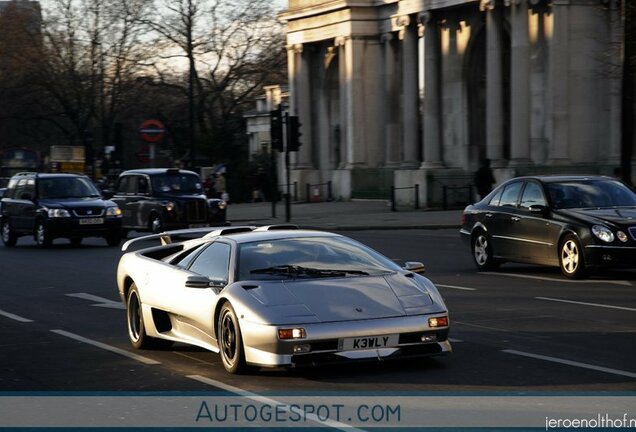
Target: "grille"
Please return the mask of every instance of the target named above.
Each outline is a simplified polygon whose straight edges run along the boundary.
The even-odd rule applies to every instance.
[[[104,212],[104,208],[79,208],[73,210],[74,215],[78,217],[98,217],[102,216]]]
[[[191,201],[187,202],[186,207],[186,218],[188,222],[205,222],[207,219],[207,202],[200,200],[195,201]]]
[[[636,226],[633,226],[629,228],[629,232],[633,239],[636,240]]]

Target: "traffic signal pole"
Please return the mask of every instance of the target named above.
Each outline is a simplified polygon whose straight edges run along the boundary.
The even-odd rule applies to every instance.
[[[291,218],[291,213],[290,174],[290,139],[289,128],[285,126],[284,130],[286,131],[285,142],[285,156],[286,178],[285,210],[286,216],[286,222],[290,222]],[[289,124],[289,115],[286,111],[285,116],[285,125],[288,126]]]

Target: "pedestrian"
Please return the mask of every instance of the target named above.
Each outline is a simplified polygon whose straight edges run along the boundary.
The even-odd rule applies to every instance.
[[[217,174],[216,179],[214,183],[214,189],[216,193],[216,197],[218,198],[222,198],[223,193],[226,192],[226,181],[222,173],[218,173],[220,174]]]
[[[474,177],[474,181],[480,200],[486,197],[492,190],[492,186],[496,181],[493,174],[492,170],[490,167],[490,160],[486,157],[482,162],[481,166],[475,173]]]

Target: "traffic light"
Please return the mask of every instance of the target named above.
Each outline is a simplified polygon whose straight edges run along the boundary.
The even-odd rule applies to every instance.
[[[300,146],[303,144],[300,141],[300,135],[301,137],[300,128],[301,124],[297,116],[289,116],[288,121],[288,127],[287,131],[288,133],[288,142],[287,140],[288,147],[288,151],[298,151]]]
[[[270,129],[271,147],[272,151],[276,150],[280,152],[284,151],[283,140],[283,132],[281,110],[277,108],[277,110],[270,111]]]

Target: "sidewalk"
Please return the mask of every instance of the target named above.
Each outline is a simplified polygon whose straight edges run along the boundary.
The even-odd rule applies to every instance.
[[[415,229],[428,229],[459,228],[462,210],[437,211],[429,210],[400,209],[396,212],[392,212],[389,203],[383,200],[355,200],[344,202],[301,203],[292,203],[290,223],[306,228],[349,231],[356,230]],[[278,203],[276,207],[276,218],[272,218],[272,205],[268,202],[261,203],[237,204],[228,204],[227,219],[233,225],[258,225],[281,224],[287,223],[285,219],[285,208],[284,203]]]

